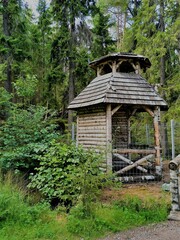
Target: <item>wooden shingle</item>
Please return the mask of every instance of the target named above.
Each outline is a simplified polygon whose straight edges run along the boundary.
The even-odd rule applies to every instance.
[[[96,77],[70,104],[68,108],[71,109],[77,109],[83,107],[85,107],[102,103],[106,103],[134,105],[160,106],[162,108],[166,108],[167,104],[147,81],[138,74],[134,73],[127,73],[117,72],[115,73],[110,73],[100,76]]]

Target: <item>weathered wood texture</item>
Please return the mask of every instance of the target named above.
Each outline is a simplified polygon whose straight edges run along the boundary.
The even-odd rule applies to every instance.
[[[167,103],[159,96],[151,85],[144,79],[140,75],[133,73],[114,72],[116,73],[109,73],[95,78],[71,103],[68,108],[71,109],[75,109],[102,103],[126,104],[134,105],[157,106],[167,107]]]
[[[144,162],[148,160],[153,158],[155,156],[152,154],[149,155],[142,158],[130,165],[116,172],[116,174],[121,173],[123,173],[132,169],[133,168],[138,166]]]
[[[106,147],[106,113],[104,112],[98,112],[100,113],[95,113],[83,114],[78,116],[78,126],[77,124],[78,131],[77,138],[78,144],[83,145],[85,149],[94,148],[105,149]]]
[[[113,151],[114,153],[125,154],[131,153],[131,154],[135,153],[133,154],[155,154],[156,152],[156,150],[154,149],[114,149]]]
[[[117,154],[113,154],[114,156],[127,163],[131,165],[135,163],[133,162],[127,158],[125,158],[125,157],[121,155],[116,153]],[[136,166],[137,169],[143,172],[147,173],[148,172],[147,169],[143,168],[145,167],[140,166]]]

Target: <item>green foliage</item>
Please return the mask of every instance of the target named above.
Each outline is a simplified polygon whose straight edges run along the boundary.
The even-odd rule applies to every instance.
[[[56,201],[59,203],[64,204],[68,207],[77,203],[78,199],[83,203],[84,211],[89,214],[90,201],[91,202],[96,199],[100,188],[102,184],[101,180],[104,178],[104,174],[99,170],[100,163],[99,156],[95,153],[83,150],[83,148],[78,148],[73,144],[69,145],[65,144],[55,143],[53,142],[47,153],[40,159],[40,166],[36,169],[36,173],[30,177],[31,182],[29,185],[30,188],[38,189],[52,204]]]
[[[39,221],[43,214],[44,216],[47,210],[48,211],[49,206],[46,204],[41,204],[34,206],[30,206],[28,202],[25,191],[22,190],[22,185],[21,187],[20,182],[22,183],[21,179],[14,178],[11,172],[8,172],[3,178],[1,174],[0,185],[1,190],[0,199],[0,223],[1,227],[5,222],[8,222],[12,224],[16,222],[23,225],[33,224],[35,222]],[[17,181],[19,181],[18,185]]]
[[[93,18],[93,24],[94,26],[92,30],[93,36],[92,46],[91,50],[92,58],[95,59],[102,56],[114,51],[115,47],[114,46],[114,42],[111,36],[110,37],[109,28],[111,28],[113,24],[114,23],[110,23],[109,16],[110,15],[104,15],[99,9],[99,11]]]
[[[21,97],[26,97],[31,99],[35,94],[35,90],[37,86],[37,78],[34,76],[30,76],[29,74],[25,77],[27,78],[22,78],[22,77],[16,80],[16,82],[14,84],[16,91],[17,95]]]
[[[110,205],[104,204],[94,203],[93,214],[84,216],[84,209],[81,204],[73,208],[68,216],[64,214],[59,215],[56,211],[51,212],[47,203],[32,204],[31,198],[25,191],[20,184],[22,181],[16,177],[13,177],[11,173],[5,176],[0,178],[0,240],[32,240],[36,239],[45,240],[43,239],[62,240],[66,239],[73,240],[82,238],[85,239],[95,239],[104,235],[110,232],[115,232],[125,230],[134,227],[144,225],[148,223],[156,223],[160,221],[164,221],[167,217],[169,208],[169,203],[166,201],[150,199],[142,200],[136,197],[129,197],[115,202]]]
[[[50,206],[46,203],[32,204],[31,199],[27,194],[20,184],[20,182],[23,183],[22,179],[17,179],[17,175],[15,178],[10,172],[5,176],[0,178],[0,190],[1,188],[0,197],[0,240],[21,240],[48,239],[57,240],[72,239],[76,239],[76,237],[72,237],[67,231],[65,223],[63,219],[59,222],[56,220],[57,214],[55,211],[53,213],[50,209]]]
[[[51,113],[46,109],[41,107],[37,107],[31,106],[27,110],[23,109],[16,108],[16,107],[11,110],[10,115],[8,119],[5,123],[0,126],[0,163],[1,167],[5,170],[11,169],[23,171],[27,172],[29,171],[33,171],[34,167],[38,166],[39,162],[38,157],[43,154],[49,146],[52,140],[58,137],[58,135],[55,131],[55,125],[51,124],[49,120],[51,119],[46,116]]]
[[[96,237],[100,237],[107,232],[111,231],[112,232],[116,232],[129,229],[133,227],[144,225],[150,223],[154,223],[158,222],[163,221],[167,218],[169,208],[169,204],[167,202],[153,199],[142,200],[138,198],[134,197],[127,197],[126,199],[116,202],[112,205],[97,205],[94,211],[94,215],[84,219],[84,218],[80,217],[81,215],[82,209],[78,208],[72,211],[71,212],[68,218],[68,228],[70,232],[86,239],[92,239]]]
[[[11,105],[10,101],[11,97],[11,93],[10,95],[4,88],[0,87],[0,120],[3,119],[5,119],[9,111],[9,109]]]

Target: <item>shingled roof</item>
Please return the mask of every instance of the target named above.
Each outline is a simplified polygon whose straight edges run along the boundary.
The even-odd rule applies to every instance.
[[[129,53],[121,52],[119,53],[112,53],[101,57],[91,62],[90,62],[89,66],[94,69],[96,70],[97,66],[104,62],[108,61],[112,61],[120,59],[130,59],[135,62],[138,61],[140,65],[141,68],[144,69],[148,68],[152,65],[151,64],[148,58],[142,55],[135,54],[133,53]]]
[[[68,109],[76,109],[102,103],[108,103],[134,105],[159,106],[162,108],[167,108],[167,104],[158,94],[150,84],[148,84],[146,80],[139,75],[134,73],[114,72],[116,73],[110,73],[97,77],[93,80],[90,83],[69,105]]]

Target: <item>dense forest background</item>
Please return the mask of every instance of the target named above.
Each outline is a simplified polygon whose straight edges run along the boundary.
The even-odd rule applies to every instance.
[[[179,79],[180,47],[180,20],[178,0],[62,0],[53,0],[47,4],[45,0],[40,0],[37,7],[38,17],[35,16],[24,0],[0,0],[0,172],[3,176],[10,171],[25,178],[24,184],[37,191],[54,206],[62,203],[67,207],[67,211],[76,204],[80,196],[85,210],[89,212],[89,202],[93,202],[102,183],[105,176],[99,168],[102,157],[92,152],[87,152],[71,143],[70,131],[72,122],[75,118],[75,113],[67,110],[67,106],[80,91],[95,77],[95,72],[88,67],[90,61],[112,52],[131,52],[143,55],[149,58],[152,64],[146,73],[142,73],[147,80],[156,87],[162,97],[167,101],[169,108],[167,112],[162,113],[162,145],[163,153],[166,158],[169,149],[167,145],[168,135],[167,127],[171,118],[180,123],[180,83]],[[137,131],[136,139],[140,145],[147,135],[143,132],[142,120],[148,122],[148,118],[140,117],[134,120],[133,128]],[[179,155],[180,146],[175,151]],[[2,207],[7,206],[2,202]],[[5,207],[5,217],[7,212]]]
[[[52,0],[48,5],[45,0],[40,0],[37,7],[38,17],[34,16],[32,11],[24,0],[0,0],[0,135],[1,151],[8,149],[7,153],[14,159],[14,148],[21,147],[20,152],[28,156],[32,154],[32,148],[35,155],[38,151],[42,151],[48,146],[41,144],[55,138],[56,133],[50,134],[50,129],[53,128],[62,132],[66,131],[69,123],[69,130],[74,116],[72,112],[67,110],[67,106],[73,99],[93,78],[95,74],[88,66],[89,62],[101,56],[114,52],[131,52],[144,55],[149,58],[153,66],[143,76],[152,84],[158,86],[158,91],[167,102],[170,109],[162,115],[162,124],[166,125],[167,121],[173,118],[180,122],[180,83],[179,79],[180,45],[180,29],[179,4],[178,0],[75,0]],[[32,145],[33,141],[37,144],[35,149]]]

